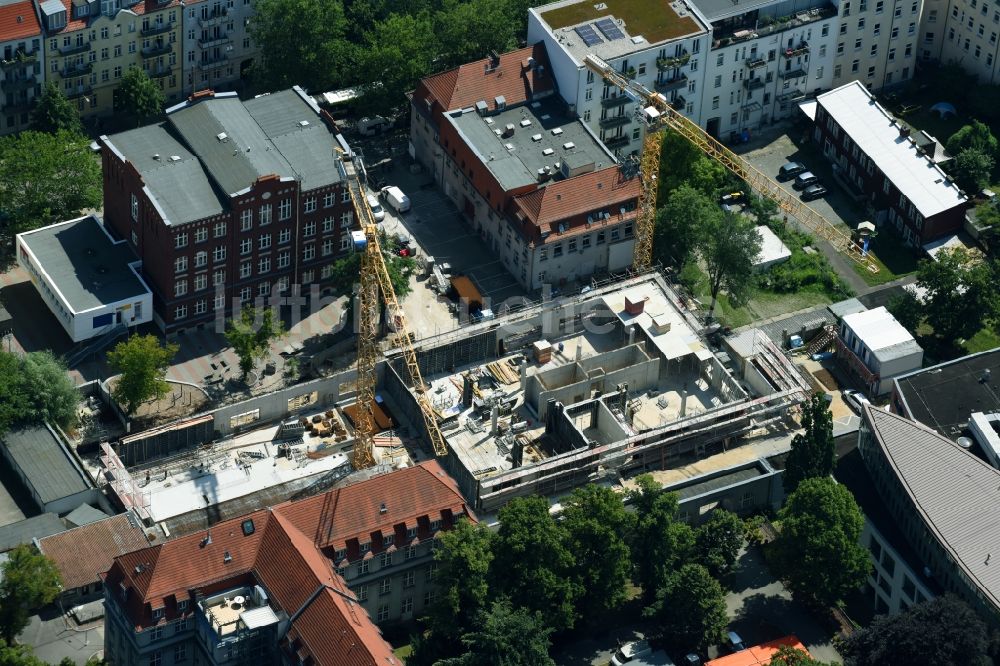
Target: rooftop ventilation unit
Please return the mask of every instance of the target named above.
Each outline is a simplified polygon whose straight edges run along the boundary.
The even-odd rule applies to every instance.
[[[507,123],[505,127],[504,135],[505,137],[514,135],[515,130],[515,125],[511,123]]]
[[[310,124],[308,120],[302,120],[298,122],[298,125],[301,127],[305,127],[309,125]]]
[[[532,123],[530,119],[525,118],[520,121],[520,126],[523,127],[527,127],[531,126]]]
[[[160,155],[158,154],[153,154],[152,157],[153,160],[159,161],[160,159]]]
[[[509,143],[505,143],[504,145],[505,149],[509,152],[513,152],[515,148],[513,144]]]
[[[475,109],[479,115],[485,115],[488,111],[488,106],[485,100],[480,100],[475,103]]]
[[[554,150],[550,148],[546,148],[542,151],[544,156],[549,156],[553,154]]]
[[[490,125],[494,124],[494,120],[491,118],[488,117],[484,119],[484,120],[486,124]]]
[[[540,134],[536,134],[532,135],[531,139],[533,142],[537,142],[542,140],[542,135]]]
[[[567,142],[562,145],[564,150],[571,150],[575,148],[575,144],[572,142]]]
[[[506,101],[504,96],[500,95],[495,97],[495,103],[497,110],[504,110],[506,107]]]
[[[558,127],[551,130],[552,135],[557,136],[562,134],[563,133],[563,129]]]
[[[176,162],[181,160],[181,157],[177,155],[171,155],[169,159],[172,162]]]
[[[501,137],[503,133],[502,130],[498,129],[494,129],[493,131],[494,133],[497,137]]]
[[[223,142],[223,143],[228,141],[228,135],[224,132],[220,132],[220,133],[216,135],[216,137],[219,142]]]

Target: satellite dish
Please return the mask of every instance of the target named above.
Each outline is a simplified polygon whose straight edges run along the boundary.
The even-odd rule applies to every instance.
[[[958,446],[965,450],[970,450],[973,444],[973,440],[971,438],[962,436],[962,437],[957,438],[956,442]]]

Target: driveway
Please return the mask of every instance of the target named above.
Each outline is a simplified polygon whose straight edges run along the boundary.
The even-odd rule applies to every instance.
[[[29,624],[18,637],[19,642],[32,646],[35,656],[48,664],[57,664],[66,657],[75,664],[83,664],[94,655],[103,656],[104,642],[104,625],[102,620],[80,627],[74,626],[73,621],[66,618],[54,607],[50,606],[30,617]]]

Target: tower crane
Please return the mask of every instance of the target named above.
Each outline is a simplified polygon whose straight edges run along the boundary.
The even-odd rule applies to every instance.
[[[653,232],[655,219],[660,155],[665,129],[670,128],[686,139],[710,158],[721,164],[761,195],[775,202],[780,209],[798,220],[800,224],[814,234],[825,239],[837,250],[875,274],[879,269],[872,255],[851,237],[797,197],[789,193],[776,182],[751,165],[672,107],[663,95],[652,91],[625,76],[599,58],[589,54],[584,57],[585,65],[645,108],[641,111],[648,126],[639,163],[642,185],[635,226],[634,266],[640,269],[651,266]]]
[[[356,440],[352,451],[351,462],[355,469],[369,468],[375,464],[374,451],[375,422],[373,412],[375,405],[376,366],[381,356],[378,343],[379,293],[386,303],[388,316],[392,317],[396,336],[396,346],[400,348],[426,429],[436,455],[447,455],[447,448],[433,408],[426,394],[427,389],[422,378],[412,340],[392,285],[382,250],[377,222],[367,200],[367,188],[352,157],[338,150],[341,156],[340,164],[360,227],[355,245],[361,252],[357,370],[357,391],[355,424]]]

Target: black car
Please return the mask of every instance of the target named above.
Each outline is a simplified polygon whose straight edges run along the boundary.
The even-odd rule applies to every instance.
[[[827,189],[821,184],[816,183],[808,186],[802,191],[801,198],[806,201],[817,199],[822,197],[827,194]]]
[[[778,179],[782,181],[786,181],[803,172],[806,171],[806,167],[800,162],[788,162],[779,169]]]

